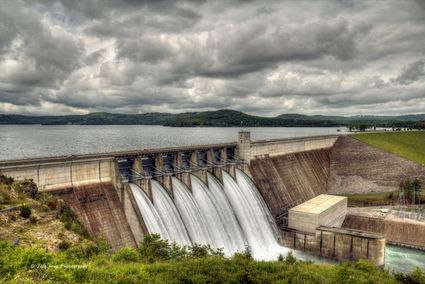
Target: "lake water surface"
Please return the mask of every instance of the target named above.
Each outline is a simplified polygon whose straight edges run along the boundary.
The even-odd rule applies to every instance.
[[[136,125],[91,126],[69,125],[52,126],[32,125],[0,125],[0,160],[67,155],[133,150],[163,147],[218,143],[237,141],[238,133],[242,128],[236,127],[171,127]],[[337,134],[337,128],[344,132],[346,128],[293,127],[258,127],[254,128],[243,128],[243,130],[251,131],[251,139],[256,140],[332,134]]]

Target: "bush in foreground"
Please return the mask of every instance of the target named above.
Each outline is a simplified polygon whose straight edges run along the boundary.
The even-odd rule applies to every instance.
[[[127,247],[123,247],[115,252],[112,257],[113,260],[115,261],[132,262],[136,262],[139,258],[139,254],[135,249]]]
[[[26,219],[30,218],[32,212],[30,207],[24,204],[20,208],[20,216]]]
[[[236,254],[231,258],[226,258],[218,251],[210,250],[204,246],[198,246],[194,249],[177,246],[160,239],[158,235],[149,235],[144,238],[140,245],[140,249],[122,248],[111,255],[106,250],[98,249],[103,245],[95,245],[97,249],[89,245],[72,247],[62,252],[50,253],[42,249],[35,247],[14,246],[8,243],[0,241],[0,283],[19,282],[36,283],[40,282],[53,283],[205,283],[425,283],[425,275],[420,269],[408,274],[402,274],[392,275],[385,271],[379,270],[367,261],[349,262],[333,265],[298,261],[292,256],[282,257],[282,261],[254,261],[248,250]]]

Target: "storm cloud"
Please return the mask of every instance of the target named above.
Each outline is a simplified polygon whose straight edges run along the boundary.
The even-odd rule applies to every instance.
[[[425,112],[425,5],[423,1],[229,1],[137,1],[89,0],[85,1],[53,0],[38,1],[4,0],[0,4],[0,113],[45,114],[68,114],[101,111],[130,113],[199,111],[229,108],[259,115],[271,116],[287,113],[355,115],[360,114],[401,114]]]

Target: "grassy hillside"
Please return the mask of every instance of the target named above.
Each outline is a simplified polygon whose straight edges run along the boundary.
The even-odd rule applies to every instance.
[[[90,238],[85,228],[80,224],[75,215],[63,202],[63,201],[52,195],[37,192],[37,187],[31,180],[19,181],[15,181],[11,178],[6,177],[0,174],[0,241],[4,241],[8,243],[12,243],[26,247],[37,245],[37,247],[51,251],[57,251],[65,247],[94,243]],[[0,284],[1,282],[1,274],[0,272]]]
[[[425,131],[413,131],[411,132],[392,132],[372,133],[354,134],[353,137],[363,142],[368,144],[382,149],[412,161],[425,165]]]

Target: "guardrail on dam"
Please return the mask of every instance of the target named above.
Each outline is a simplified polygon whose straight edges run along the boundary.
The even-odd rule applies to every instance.
[[[258,183],[258,176],[256,172],[263,164],[254,167],[259,160],[264,162],[264,158],[276,158],[286,163],[292,159],[302,159],[311,164],[319,163],[319,169],[313,169],[311,174],[318,180],[327,178],[327,172],[319,176],[321,169],[319,158],[323,155],[327,156],[339,136],[332,135],[256,141],[251,141],[249,132],[241,131],[237,142],[217,144],[175,147],[119,152],[7,161],[0,161],[0,173],[18,179],[33,179],[41,191],[49,191],[59,194],[77,213],[80,219],[92,234],[101,234],[114,248],[124,246],[135,246],[149,231],[130,187],[129,183],[137,184],[152,201],[152,180],[158,181],[171,197],[174,198],[172,177],[176,177],[191,190],[191,175],[195,175],[207,185],[209,172],[223,182],[223,170],[235,177],[236,168],[240,169],[253,179],[265,201],[275,218],[281,213],[282,203],[269,193],[282,183],[281,168],[277,166],[266,174],[263,169],[261,178],[274,180],[275,184],[268,182],[266,187]],[[297,181],[307,175],[294,166],[294,177],[290,184],[286,184],[284,190],[295,193],[303,198],[290,197],[290,204],[295,205],[322,192],[298,186]],[[370,259],[379,265],[383,264],[380,260]],[[291,171],[291,163],[284,171]],[[299,194],[293,190],[294,187],[298,187]],[[314,182],[307,187],[314,187]],[[282,192],[281,200],[285,199]],[[338,253],[333,257],[338,257]]]

